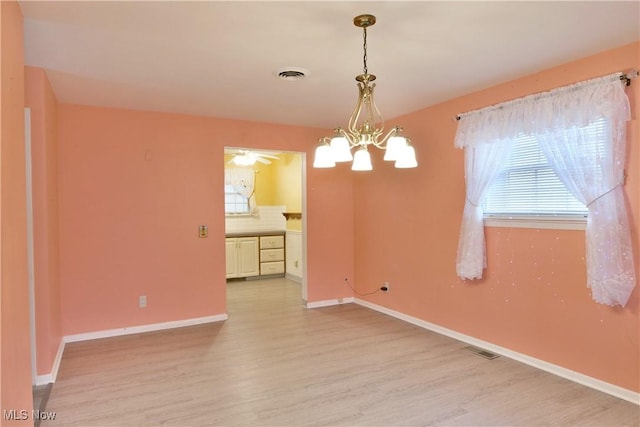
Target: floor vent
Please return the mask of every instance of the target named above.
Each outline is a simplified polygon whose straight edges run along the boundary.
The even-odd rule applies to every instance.
[[[500,356],[496,354],[491,352],[477,347],[472,346],[468,346],[464,348],[478,355],[490,360],[491,360],[496,358]]]

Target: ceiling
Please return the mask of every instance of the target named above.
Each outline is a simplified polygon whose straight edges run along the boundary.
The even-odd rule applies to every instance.
[[[57,2],[21,1],[25,30],[25,64],[45,68],[59,102],[190,114],[327,128],[345,125],[357,99],[355,76],[363,72],[362,30],[352,24],[353,17],[366,12],[377,16],[377,24],[368,29],[368,69],[377,77],[376,102],[386,119],[640,39],[640,2],[600,1],[519,2],[397,1],[375,2],[307,1],[285,2],[263,1],[158,1]],[[279,79],[276,72],[286,67],[302,67],[310,72],[303,80]]]

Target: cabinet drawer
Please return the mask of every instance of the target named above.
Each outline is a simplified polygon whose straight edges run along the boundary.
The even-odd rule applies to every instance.
[[[260,270],[261,268],[260,274],[262,275],[277,274],[281,274],[285,272],[285,266],[283,261],[276,262],[264,262],[260,264]]]
[[[261,262],[282,261],[284,260],[284,249],[262,249],[260,253],[260,258]]]
[[[261,249],[276,248],[284,248],[284,236],[280,235],[281,236],[260,236],[260,245]]]

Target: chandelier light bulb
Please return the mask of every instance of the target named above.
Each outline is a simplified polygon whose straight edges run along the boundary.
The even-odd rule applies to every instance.
[[[341,136],[337,136],[333,138],[332,137],[330,145],[333,158],[334,162],[342,162],[349,161],[353,160],[353,156],[350,150],[349,142],[346,137]]]
[[[322,144],[317,147],[315,151],[315,156],[313,166],[315,168],[330,168],[335,167],[335,162],[333,158],[332,150],[330,146],[326,144]]]
[[[396,160],[395,165],[396,168],[413,168],[417,167],[417,162],[415,153],[415,149],[410,145],[406,145],[400,152],[400,157]]]
[[[406,138],[399,136],[394,136],[389,138],[385,152],[384,159],[386,161],[396,161],[400,158],[407,146]]]
[[[363,147],[356,151],[352,165],[352,171],[368,171],[372,170],[372,166],[370,154],[366,148],[367,147]]]

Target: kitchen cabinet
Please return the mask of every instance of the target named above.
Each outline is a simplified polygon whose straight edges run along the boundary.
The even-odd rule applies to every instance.
[[[284,276],[285,272],[285,252],[284,235],[271,235],[267,236],[260,236],[260,276],[275,275],[279,275]]]
[[[225,239],[226,253],[226,278],[232,278],[258,276],[260,274],[259,265],[259,239],[256,235],[252,237],[234,237]]]

